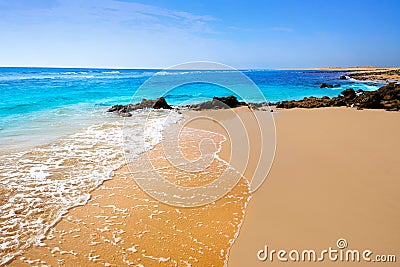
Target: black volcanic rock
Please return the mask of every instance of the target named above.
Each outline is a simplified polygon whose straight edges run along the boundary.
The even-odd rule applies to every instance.
[[[325,83],[322,83],[320,86],[320,88],[333,88],[333,85]]]
[[[111,107],[111,108],[106,111],[111,112],[116,112],[120,115],[124,117],[130,117],[131,115],[129,112],[140,109],[154,108],[155,109],[172,109],[172,107],[166,102],[165,98],[161,97],[159,99],[153,100],[142,99],[140,103],[124,105],[115,105]]]
[[[232,96],[222,97],[214,97],[213,100],[204,102],[198,104],[194,104],[187,107],[194,110],[215,109],[222,109],[233,108],[241,106],[246,106],[248,105],[244,102],[239,102],[236,97],[231,95]]]
[[[387,85],[382,87],[375,91],[369,91],[357,90],[357,92],[349,88],[343,91],[336,97],[331,98],[327,97],[318,98],[314,97],[305,98],[301,100],[283,101],[277,103],[277,108],[312,108],[336,106],[346,106],[357,107],[357,109],[362,109],[366,108],[373,109],[384,109],[390,111],[400,111],[400,84],[390,83]]]
[[[340,80],[346,80],[348,78],[344,75],[342,75],[341,77],[340,75]]]
[[[172,109],[172,107],[166,102],[165,98],[161,97],[159,99],[153,100],[142,99],[141,103],[133,104],[128,105],[129,111],[140,109],[152,108],[157,109]]]
[[[159,98],[155,101],[155,102],[153,106],[154,109],[172,109],[172,107],[166,102],[165,98],[161,97]]]
[[[369,92],[365,92],[354,99],[359,103],[359,107],[364,108],[380,108],[392,111],[400,110],[400,84],[390,83],[375,91]]]
[[[367,108],[372,109],[384,109],[390,111],[400,111],[400,84],[390,83],[374,91],[364,91],[360,89],[356,91],[350,88],[344,90],[336,97],[330,98],[326,96],[320,98],[314,97],[306,97],[301,100],[282,101],[275,103],[277,108],[284,108],[288,109],[293,108],[309,108],[332,107],[339,107],[341,106],[354,107],[360,110]],[[247,106],[253,109],[257,109],[271,104],[266,102],[260,103],[247,103],[238,101],[235,96],[228,96],[226,97],[215,97],[210,101],[200,103],[186,106],[188,108],[193,110],[216,109],[224,109],[233,108],[241,106]],[[114,105],[107,111],[112,112],[116,112],[121,116],[127,117],[132,116],[131,111],[139,109],[152,108],[172,109],[171,108],[162,96],[161,98],[154,100],[143,99],[140,103],[125,105]]]
[[[350,100],[356,97],[356,92],[352,89],[348,88],[341,92],[341,96],[342,94],[343,96],[346,100]]]
[[[108,108],[108,112],[113,112],[118,111],[124,108],[124,106],[122,105],[116,105],[112,106],[109,110]]]
[[[247,105],[243,102],[239,102],[236,97],[231,95],[232,96],[224,97],[214,97],[213,100],[219,101],[225,104],[229,107],[231,108],[238,107],[243,105]]]
[[[324,83],[323,82],[320,86],[320,88],[336,88],[342,86],[339,84],[335,84],[335,85]]]
[[[124,105],[115,105],[108,109],[108,112],[115,112],[121,116],[128,117],[133,116],[130,112],[135,110],[142,109],[152,108],[157,109],[173,109],[166,101],[162,96],[159,99],[153,100],[142,99],[140,103]],[[233,108],[241,106],[247,106],[246,102],[239,102],[235,96],[228,96],[226,97],[215,97],[210,101],[208,101],[197,104],[186,106],[190,109],[196,110],[213,109],[222,109]]]

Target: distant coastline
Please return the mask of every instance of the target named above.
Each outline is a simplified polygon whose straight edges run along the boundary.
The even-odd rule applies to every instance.
[[[400,67],[386,67],[364,66],[358,66],[356,67],[329,67],[307,68],[296,68],[280,69],[283,70],[313,70],[318,71],[341,72],[346,72],[349,77],[355,79],[359,81],[369,81],[386,82],[384,83],[393,82],[400,82]]]
[[[348,67],[320,67],[300,68],[278,68],[278,70],[312,70],[331,71],[368,71],[387,70],[396,70],[400,69],[400,67],[393,66],[391,67],[385,67],[367,66],[352,66]]]

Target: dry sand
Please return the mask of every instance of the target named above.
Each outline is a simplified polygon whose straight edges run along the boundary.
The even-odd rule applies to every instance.
[[[312,249],[319,251],[331,247],[336,248],[337,239],[346,238],[349,249],[370,249],[376,254],[397,254],[397,263],[400,259],[400,195],[398,191],[400,184],[400,113],[377,110],[358,110],[347,108],[305,109],[274,111],[277,135],[277,150],[271,171],[265,182],[252,196],[238,237],[230,250],[228,266],[282,266],[278,260],[263,262],[257,261],[257,252],[266,245],[275,250]],[[246,184],[242,178],[231,194],[237,201],[231,202],[224,198],[207,211],[187,210],[184,215],[167,205],[158,203],[140,191],[132,179],[127,178],[127,168],[121,168],[112,179],[93,192],[91,201],[85,206],[74,208],[62,219],[44,242],[45,246],[32,248],[12,262],[9,266],[29,266],[28,262],[36,260],[36,265],[46,264],[68,266],[116,266],[130,262],[147,266],[162,263],[167,266],[175,264],[167,257],[178,260],[179,266],[192,256],[200,262],[192,262],[193,266],[222,265],[227,251],[227,242],[235,235],[241,217],[232,212],[242,209],[246,202],[238,196],[248,196],[245,190]],[[246,138],[250,139],[250,160],[244,176],[250,179],[257,165],[256,160],[259,155],[259,134],[251,121],[252,113],[246,108],[234,109],[248,124],[250,136],[243,136],[242,145],[236,145],[233,149],[246,149]],[[193,121],[189,126],[228,135],[223,128],[210,122]],[[207,111],[222,121],[229,122],[234,114],[227,110]],[[231,154],[229,138],[222,146],[220,157],[229,161]],[[315,266],[343,266],[345,263],[332,263],[327,260]],[[149,207],[144,209],[132,209],[132,202]],[[205,246],[195,242],[193,237],[209,242]],[[143,237],[151,233],[150,243],[143,242]],[[284,265],[296,266],[300,263],[289,262]],[[194,250],[181,244],[193,244]],[[148,258],[140,255],[153,255],[156,259]],[[225,249],[220,254],[214,251],[221,248]],[[363,262],[350,265],[365,266]],[[169,224],[164,222],[168,218],[173,221]],[[200,246],[204,253],[197,253]],[[199,219],[206,227],[198,224]],[[169,245],[165,247],[165,237]],[[396,266],[388,263],[381,265]]]
[[[322,250],[331,247],[336,248],[336,242],[340,237],[347,240],[349,249],[370,249],[376,254],[397,254],[397,263],[380,265],[396,266],[400,260],[400,196],[399,192],[400,184],[400,113],[396,112],[392,113],[379,110],[369,110],[359,111],[347,108],[328,108],[322,109],[303,110],[299,109],[281,111],[275,115],[277,134],[277,148],[275,160],[269,176],[263,185],[253,196],[247,209],[245,220],[238,238],[231,250],[228,266],[281,266],[283,262],[259,262],[256,253],[267,245],[272,249],[298,250],[309,249]],[[348,266],[344,263],[333,263],[326,260],[317,266]],[[299,263],[288,262],[285,266],[298,266]],[[365,262],[350,264],[355,266],[365,266]],[[368,267],[380,264],[368,263]]]
[[[280,266],[284,264],[278,260],[262,262],[257,259],[257,252],[267,245],[270,249],[291,251],[295,249],[301,252],[306,249],[314,249],[317,253],[330,247],[337,250],[336,241],[340,238],[345,238],[348,244],[347,249],[370,250],[374,253],[371,259],[377,254],[396,255],[399,262],[400,238],[400,195],[397,190],[400,186],[400,113],[377,110],[358,111],[350,108],[327,108],[323,109],[304,109],[280,110],[274,113],[277,132],[277,149],[275,158],[270,174],[259,190],[254,193],[247,209],[245,219],[238,238],[230,251],[228,266]],[[355,263],[333,262],[326,258],[324,262],[315,265],[322,266],[365,266],[366,262]],[[368,263],[369,266],[395,266],[397,263]],[[208,111],[216,113],[221,120],[228,120],[224,111]],[[245,176],[250,177],[254,169],[254,165],[246,170]],[[198,127],[216,131],[217,129],[203,124]],[[288,262],[284,265],[299,266],[300,262]],[[251,145],[257,151],[258,144],[252,141]],[[310,262],[304,262],[303,266],[310,266]],[[249,113],[244,108],[240,112]]]

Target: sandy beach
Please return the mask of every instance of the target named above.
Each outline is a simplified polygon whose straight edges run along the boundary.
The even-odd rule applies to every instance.
[[[127,0],[79,1],[62,0],[48,1],[0,1],[1,29],[0,64],[0,267],[58,267],[181,266],[185,267],[320,266],[400,266],[400,67],[399,0],[373,1],[357,1],[339,0],[318,4],[313,1],[149,1]]]
[[[274,115],[277,133],[277,149],[274,162],[270,174],[259,190],[254,193],[246,211],[246,216],[238,238],[231,249],[228,266],[281,266],[282,262],[278,260],[262,262],[257,259],[257,252],[268,245],[269,249],[290,251],[294,249],[301,251],[307,249],[321,251],[330,247],[337,249],[336,241],[341,238],[346,239],[349,249],[370,250],[378,254],[396,254],[400,243],[399,219],[400,198],[397,192],[400,174],[400,159],[397,154],[400,148],[398,137],[400,133],[400,113],[377,110],[358,111],[350,108],[324,108],[322,109],[305,109],[279,110]],[[340,262],[332,262],[327,259],[320,266],[330,266],[350,264],[357,266],[365,266],[365,262],[352,263]],[[286,265],[297,266],[301,264],[309,267],[310,262],[287,262]],[[252,175],[251,165],[245,175]],[[381,266],[385,263],[370,263],[373,266]],[[220,110],[211,112],[219,112],[222,120],[225,116]],[[259,145],[252,142],[251,146]]]
[[[118,266],[124,265],[149,266],[159,265],[166,266],[186,265],[201,266],[222,266],[227,263],[231,266],[279,266],[283,263],[278,260],[261,262],[257,258],[257,252],[267,245],[271,249],[297,250],[312,249],[319,251],[331,247],[336,248],[336,241],[340,238],[346,239],[349,249],[369,249],[376,254],[396,254],[400,243],[399,217],[400,199],[397,190],[399,185],[400,169],[399,147],[400,119],[399,113],[379,110],[358,110],[347,108],[340,108],[277,110],[273,113],[277,134],[277,150],[270,174],[260,188],[249,198],[247,177],[251,177],[256,167],[255,159],[259,156],[258,145],[254,140],[259,138],[251,121],[252,112],[243,106],[232,111],[226,110],[201,111],[204,116],[211,115],[229,123],[233,115],[239,116],[248,123],[251,156],[243,177],[228,195],[211,204],[197,208],[178,208],[161,203],[142,191],[129,174],[130,170],[126,166],[116,171],[114,177],[92,192],[91,200],[85,205],[71,209],[46,236],[41,245],[31,248],[11,262],[8,266],[28,266],[32,265],[65,266]],[[222,128],[209,122],[195,121],[188,126],[227,135]],[[222,143],[220,158],[229,162],[231,153],[229,139]],[[320,266],[346,265],[332,262],[326,259]],[[183,180],[179,175],[173,174],[174,181]],[[297,266],[300,262],[290,262],[285,264]],[[186,116],[193,116],[196,112],[186,112]],[[366,263],[351,263],[361,267]]]

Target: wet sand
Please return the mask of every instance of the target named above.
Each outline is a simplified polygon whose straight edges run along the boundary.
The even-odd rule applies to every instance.
[[[208,204],[195,207],[178,207],[161,202],[145,193],[133,178],[133,174],[141,177],[159,175],[170,183],[190,187],[197,187],[210,183],[229,167],[226,162],[217,158],[206,168],[199,172],[185,172],[170,163],[163,154],[163,147],[161,143],[138,159],[116,171],[112,179],[105,182],[91,193],[91,198],[86,205],[72,208],[46,236],[39,246],[34,246],[11,262],[8,266],[197,266],[222,266],[226,264],[228,252],[237,234],[244,217],[244,212],[250,197],[248,182],[240,176],[233,189],[221,198]],[[186,132],[180,136],[180,146],[183,156],[193,161],[201,155],[198,144],[204,137],[214,141],[216,152],[224,139],[222,135],[186,127]],[[148,157],[153,167],[144,169],[142,164]]]
[[[49,265],[54,266],[153,266],[159,264],[166,266],[212,266],[223,266],[228,256],[228,266],[282,266],[278,260],[261,262],[257,258],[257,252],[265,246],[276,250],[309,249],[320,250],[335,247],[338,238],[345,238],[350,249],[370,249],[376,254],[397,254],[400,247],[400,197],[398,190],[400,183],[400,141],[400,113],[377,110],[358,110],[347,108],[304,109],[280,110],[274,113],[277,135],[277,148],[274,162],[268,178],[253,195],[246,209],[248,198],[248,181],[243,178],[228,195],[206,206],[195,208],[178,208],[161,203],[144,193],[131,177],[126,166],[117,171],[112,179],[93,191],[91,199],[87,205],[71,209],[47,236],[42,245],[31,248],[11,262],[9,266]],[[234,110],[243,118],[247,118],[250,136],[243,136],[243,145],[232,149],[245,149],[245,139],[250,138],[250,160],[243,177],[250,179],[255,168],[260,146],[255,140],[260,139],[255,127],[251,122],[251,113],[246,107]],[[216,132],[225,135],[224,129],[213,123],[194,121],[190,127]],[[229,162],[231,153],[229,137],[223,144],[219,157]],[[201,112],[211,112],[222,121],[230,121],[233,114],[225,110]],[[332,263],[326,260],[320,266],[341,266],[345,263]],[[299,262],[289,262],[284,265],[299,266]],[[350,264],[358,267],[366,264],[362,262]],[[186,183],[190,184],[194,180],[186,179]]]

